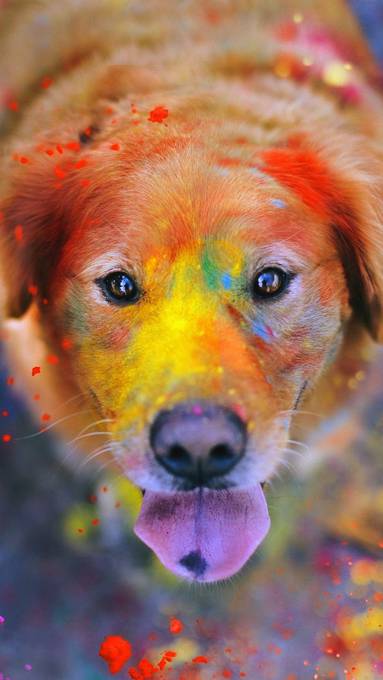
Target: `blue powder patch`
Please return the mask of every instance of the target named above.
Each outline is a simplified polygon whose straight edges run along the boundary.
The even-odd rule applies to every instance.
[[[282,199],[274,198],[276,199],[271,199],[270,202],[273,206],[278,208],[281,209],[286,208],[287,206],[287,205]]]
[[[269,334],[267,332],[264,326],[261,325],[255,322],[253,322],[251,329],[253,333],[259,337],[263,340],[268,343],[271,342],[271,338]]]
[[[232,286],[232,277],[229,273],[225,272],[224,274],[223,272],[221,279],[222,285],[225,290],[230,290]]]

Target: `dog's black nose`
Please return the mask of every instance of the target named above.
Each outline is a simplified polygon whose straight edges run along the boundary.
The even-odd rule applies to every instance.
[[[231,410],[223,407],[214,405],[189,404],[176,406],[172,410],[160,412],[152,424],[150,432],[150,441],[152,449],[158,462],[172,475],[183,478],[194,486],[207,484],[211,479],[225,475],[237,464],[243,455],[246,443],[246,427],[242,420]]]

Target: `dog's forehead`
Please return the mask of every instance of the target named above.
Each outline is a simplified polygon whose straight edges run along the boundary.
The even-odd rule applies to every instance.
[[[98,210],[97,197],[83,220],[80,215],[78,224],[73,230],[64,253],[65,266],[78,271],[101,260],[114,266],[118,265],[118,260],[135,263],[140,266],[156,259],[172,262],[184,251],[202,251],[205,243],[215,242],[215,253],[221,251],[226,262],[231,251],[226,245],[235,244],[237,259],[239,250],[251,257],[255,256],[258,250],[273,246],[275,251],[280,243],[301,255],[319,260],[331,245],[329,226],[325,224],[287,188],[265,173],[253,163],[239,164],[228,167],[219,164],[215,152],[190,145],[186,148],[163,155],[147,158],[125,173],[123,179],[111,193],[107,213],[103,207]]]

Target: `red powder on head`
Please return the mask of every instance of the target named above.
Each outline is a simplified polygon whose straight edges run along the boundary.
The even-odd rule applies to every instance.
[[[119,636],[107,636],[101,645],[99,651],[99,656],[108,664],[109,672],[113,674],[118,673],[131,656],[132,652],[130,642]]]
[[[148,119],[151,122],[156,122],[161,123],[162,121],[168,117],[169,113],[168,109],[162,106],[158,106],[156,107],[150,111]]]
[[[169,626],[169,631],[173,634],[178,634],[182,632],[184,626],[183,625],[182,621],[176,618],[172,618],[170,621]]]

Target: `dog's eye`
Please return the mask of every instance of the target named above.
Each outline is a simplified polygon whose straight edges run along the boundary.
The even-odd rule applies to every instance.
[[[96,280],[101,289],[105,297],[110,303],[120,305],[126,305],[136,303],[140,297],[140,291],[134,279],[129,275],[121,271],[117,271],[109,274],[106,277]]]
[[[251,289],[253,298],[257,299],[258,298],[267,299],[276,296],[285,290],[288,284],[291,279],[291,275],[279,268],[275,267],[268,267],[258,272],[253,279]]]

